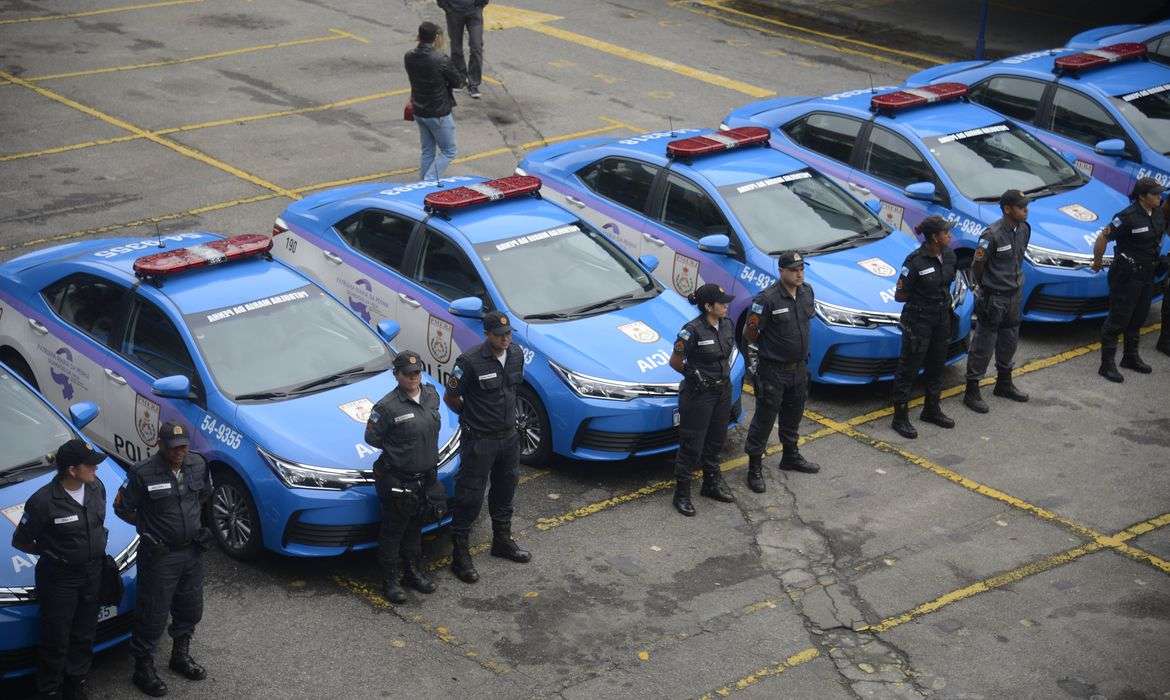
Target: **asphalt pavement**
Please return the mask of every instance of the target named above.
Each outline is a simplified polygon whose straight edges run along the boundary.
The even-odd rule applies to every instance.
[[[1144,341],[1154,373],[1111,385],[1095,375],[1097,322],[1023,328],[1017,384],[1033,398],[1025,406],[992,398],[990,415],[973,415],[956,399],[962,368],[948,369],[945,408],[959,424],[950,431],[919,423],[920,439],[906,442],[890,429],[889,386],[813,389],[803,429],[805,455],[823,465],[820,475],[785,474],[768,458],[768,493],[758,496],[744,486],[743,428],[731,434],[723,464],[737,504],[697,498],[698,517],[683,519],[671,509],[668,458],[599,465],[564,461],[522,471],[515,529],[535,560],[524,566],[478,554],[481,582],[465,586],[444,568],[450,547],[444,535],[425,545],[440,586],[436,594],[393,607],[379,596],[377,565],[371,553],[315,562],[266,556],[247,564],[210,554],[205,615],[192,647],[210,678],[193,684],[163,670],[174,697],[744,697],[1170,698],[1170,408],[1170,360]],[[400,119],[408,83],[400,62],[421,19],[442,19],[433,2],[353,0],[7,0],[0,10],[0,260],[70,240],[204,229],[228,233],[265,232],[288,201],[337,184],[416,177],[417,127]],[[460,156],[449,174],[508,175],[526,150],[580,135],[627,135],[682,125],[715,125],[734,106],[770,94],[818,94],[893,82],[946,57],[913,46],[735,4],[693,0],[513,0],[490,3],[483,100],[460,97],[456,115]],[[91,678],[94,697],[135,697],[125,647],[99,655]],[[875,16],[903,7],[865,2]],[[472,539],[485,544],[491,531],[481,522]],[[30,688],[18,682],[0,693],[19,696]]]

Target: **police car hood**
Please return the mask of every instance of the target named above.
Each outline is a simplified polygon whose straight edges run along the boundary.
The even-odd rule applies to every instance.
[[[0,511],[4,516],[0,520],[0,587],[30,587],[35,585],[34,574],[35,557],[12,547],[11,542],[14,530],[22,515],[25,502],[40,488],[51,481],[55,472],[50,470],[31,479],[0,487]],[[135,528],[121,520],[114,514],[113,503],[116,493],[125,480],[124,472],[108,457],[99,466],[97,474],[105,486],[107,497],[105,525],[108,530],[107,552],[115,557],[128,547],[135,535]]]
[[[806,258],[805,281],[813,287],[816,298],[827,303],[856,309],[898,313],[903,305],[892,298],[898,272],[905,259],[920,244],[913,236],[901,231],[896,231],[883,238],[858,247]]]
[[[254,404],[241,404],[237,406],[236,421],[241,431],[254,438],[262,448],[284,459],[309,465],[333,468],[371,469],[378,450],[366,449],[364,433],[369,411],[377,402],[398,384],[389,369],[382,373],[351,384],[288,400]],[[457,427],[457,417],[440,401],[441,426],[439,444],[444,445]],[[424,382],[436,387],[441,397],[444,391],[428,375],[424,375]]]
[[[1057,251],[1087,254],[1092,253],[1093,242],[1099,230],[1105,226],[1115,214],[1129,204],[1127,198],[1096,180],[1091,180],[1080,188],[1034,199],[1029,206],[1028,221],[1031,226],[1030,244]],[[989,225],[1002,216],[998,203],[980,203],[980,215],[985,225]]]
[[[615,311],[561,322],[529,324],[526,331],[527,341],[552,361],[569,370],[598,378],[643,383],[676,383],[682,378],[667,364],[676,335],[683,325],[697,314],[696,309],[674,292],[667,290],[655,297]]]

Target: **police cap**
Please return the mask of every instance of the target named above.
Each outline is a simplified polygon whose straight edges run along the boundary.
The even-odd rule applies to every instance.
[[[1140,196],[1146,194],[1156,194],[1160,195],[1164,189],[1154,178],[1148,177],[1142,177],[1137,180],[1133,188],[1133,196],[1135,199]]]
[[[1008,206],[1023,207],[1028,205],[1031,200],[1018,189],[1009,189],[1002,193],[999,202],[1001,208]]]
[[[781,269],[787,269],[794,270],[803,268],[806,262],[805,258],[797,251],[791,250],[780,253],[778,260],[778,264]]]
[[[58,469],[65,469],[69,467],[80,465],[87,465],[96,466],[105,458],[102,454],[93,449],[91,445],[82,439],[72,439],[61,445],[56,452],[55,461]]]
[[[417,373],[422,371],[423,367],[420,357],[417,353],[410,351],[405,351],[398,354],[393,361],[393,367],[395,372],[406,374]]]
[[[512,326],[506,315],[499,311],[489,311],[484,315],[483,320],[484,329],[486,333],[491,333],[498,336],[503,336],[512,332]]]
[[[189,445],[188,430],[180,424],[175,422],[165,422],[160,426],[158,434],[159,441],[165,449],[171,449],[180,446]]]

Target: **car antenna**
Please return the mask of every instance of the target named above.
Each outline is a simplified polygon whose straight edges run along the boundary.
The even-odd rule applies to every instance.
[[[670,134],[671,138],[676,136],[675,131],[673,127],[673,121],[671,115],[667,115]]]
[[[160,227],[159,222],[157,219],[154,222],[156,228],[157,248],[163,248],[165,247],[162,240]]]
[[[872,74],[867,71],[867,75],[869,79],[870,85],[870,90],[871,94],[875,92],[875,90],[873,78]]]

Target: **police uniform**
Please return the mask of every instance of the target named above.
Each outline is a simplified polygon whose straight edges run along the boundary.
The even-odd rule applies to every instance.
[[[517,387],[523,383],[524,360],[522,350],[515,343],[508,346],[501,361],[486,340],[460,355],[446,384],[447,392],[463,401],[460,416],[462,434],[460,450],[461,466],[455,481],[455,495],[452,509],[453,559],[452,568],[458,577],[469,583],[479,579],[471,562],[468,541],[469,533],[481,510],[485,492],[488,491],[488,507],[493,529],[492,555],[523,563],[530,560],[530,554],[510,539],[514,495],[519,473],[519,436],[517,430]],[[484,314],[485,333],[503,336],[511,333],[511,324],[504,314],[494,311]]]
[[[364,435],[365,442],[383,451],[374,464],[376,490],[382,506],[382,521],[379,538],[379,557],[390,602],[405,602],[405,595],[397,583],[402,575],[411,587],[425,593],[433,592],[435,586],[418,567],[421,550],[421,529],[430,519],[431,508],[428,493],[435,488],[437,481],[438,437],[441,424],[438,393],[432,385],[420,384],[417,398],[410,397],[401,387],[397,387],[380,400],[371,411]],[[424,368],[417,353],[403,351],[394,360],[395,373],[418,373]]]
[[[1137,201],[1116,214],[1104,233],[1106,240],[1114,242],[1114,258],[1108,273],[1109,293],[1109,313],[1103,326],[1101,340],[1103,356],[1115,354],[1118,343],[1117,336],[1124,333],[1124,346],[1122,366],[1126,366],[1136,359],[1139,363],[1138,350],[1141,327],[1148,315],[1153,291],[1154,269],[1157,262],[1161,238],[1165,231],[1166,223],[1161,207],[1156,207],[1148,214]],[[1163,311],[1167,303],[1163,300]]]
[[[15,548],[38,556],[35,572],[36,595],[40,606],[40,635],[36,684],[39,693],[47,697],[60,691],[65,674],[65,696],[84,695],[84,678],[90,669],[99,608],[98,598],[108,533],[105,527],[106,493],[103,483],[97,478],[85,485],[81,504],[66,492],[59,474],[29,497],[12,539]],[[98,464],[105,458],[82,440],[71,440],[60,447],[55,457],[58,467]]]
[[[204,564],[202,552],[210,546],[212,534],[203,524],[202,513],[211,496],[212,482],[206,463],[200,455],[187,452],[177,473],[165,459],[163,450],[188,444],[188,431],[183,425],[167,422],[159,428],[159,452],[132,467],[115,503],[115,512],[120,518],[135,525],[141,538],[139,547],[136,616],[130,647],[136,666],[133,681],[145,692],[152,695],[166,694],[166,687],[154,670],[153,655],[170,614],[171,622],[168,631],[174,642],[169,667],[192,680],[201,680],[207,673],[189,657],[190,639],[202,617]]]
[[[1005,218],[1001,218],[983,232],[976,249],[975,258],[982,261],[983,269],[977,292],[976,321],[967,363],[966,381],[982,380],[994,350],[997,372],[1011,374],[1018,339],[1021,309],[1022,266],[1031,231],[1030,225],[1025,221],[1014,226]]]
[[[945,364],[947,347],[952,329],[952,313],[950,288],[956,273],[956,256],[949,247],[944,247],[939,256],[934,255],[924,244],[905,258],[897,283],[898,290],[908,296],[901,313],[900,329],[902,333],[901,350],[894,383],[895,429],[906,437],[915,437],[913,429],[905,431],[898,429],[899,418],[906,420],[906,405],[910,399],[914,382],[921,367],[923,371],[926,399],[922,418],[929,421],[934,413],[941,414],[939,407],[942,374]],[[954,427],[952,423],[943,427]]]

